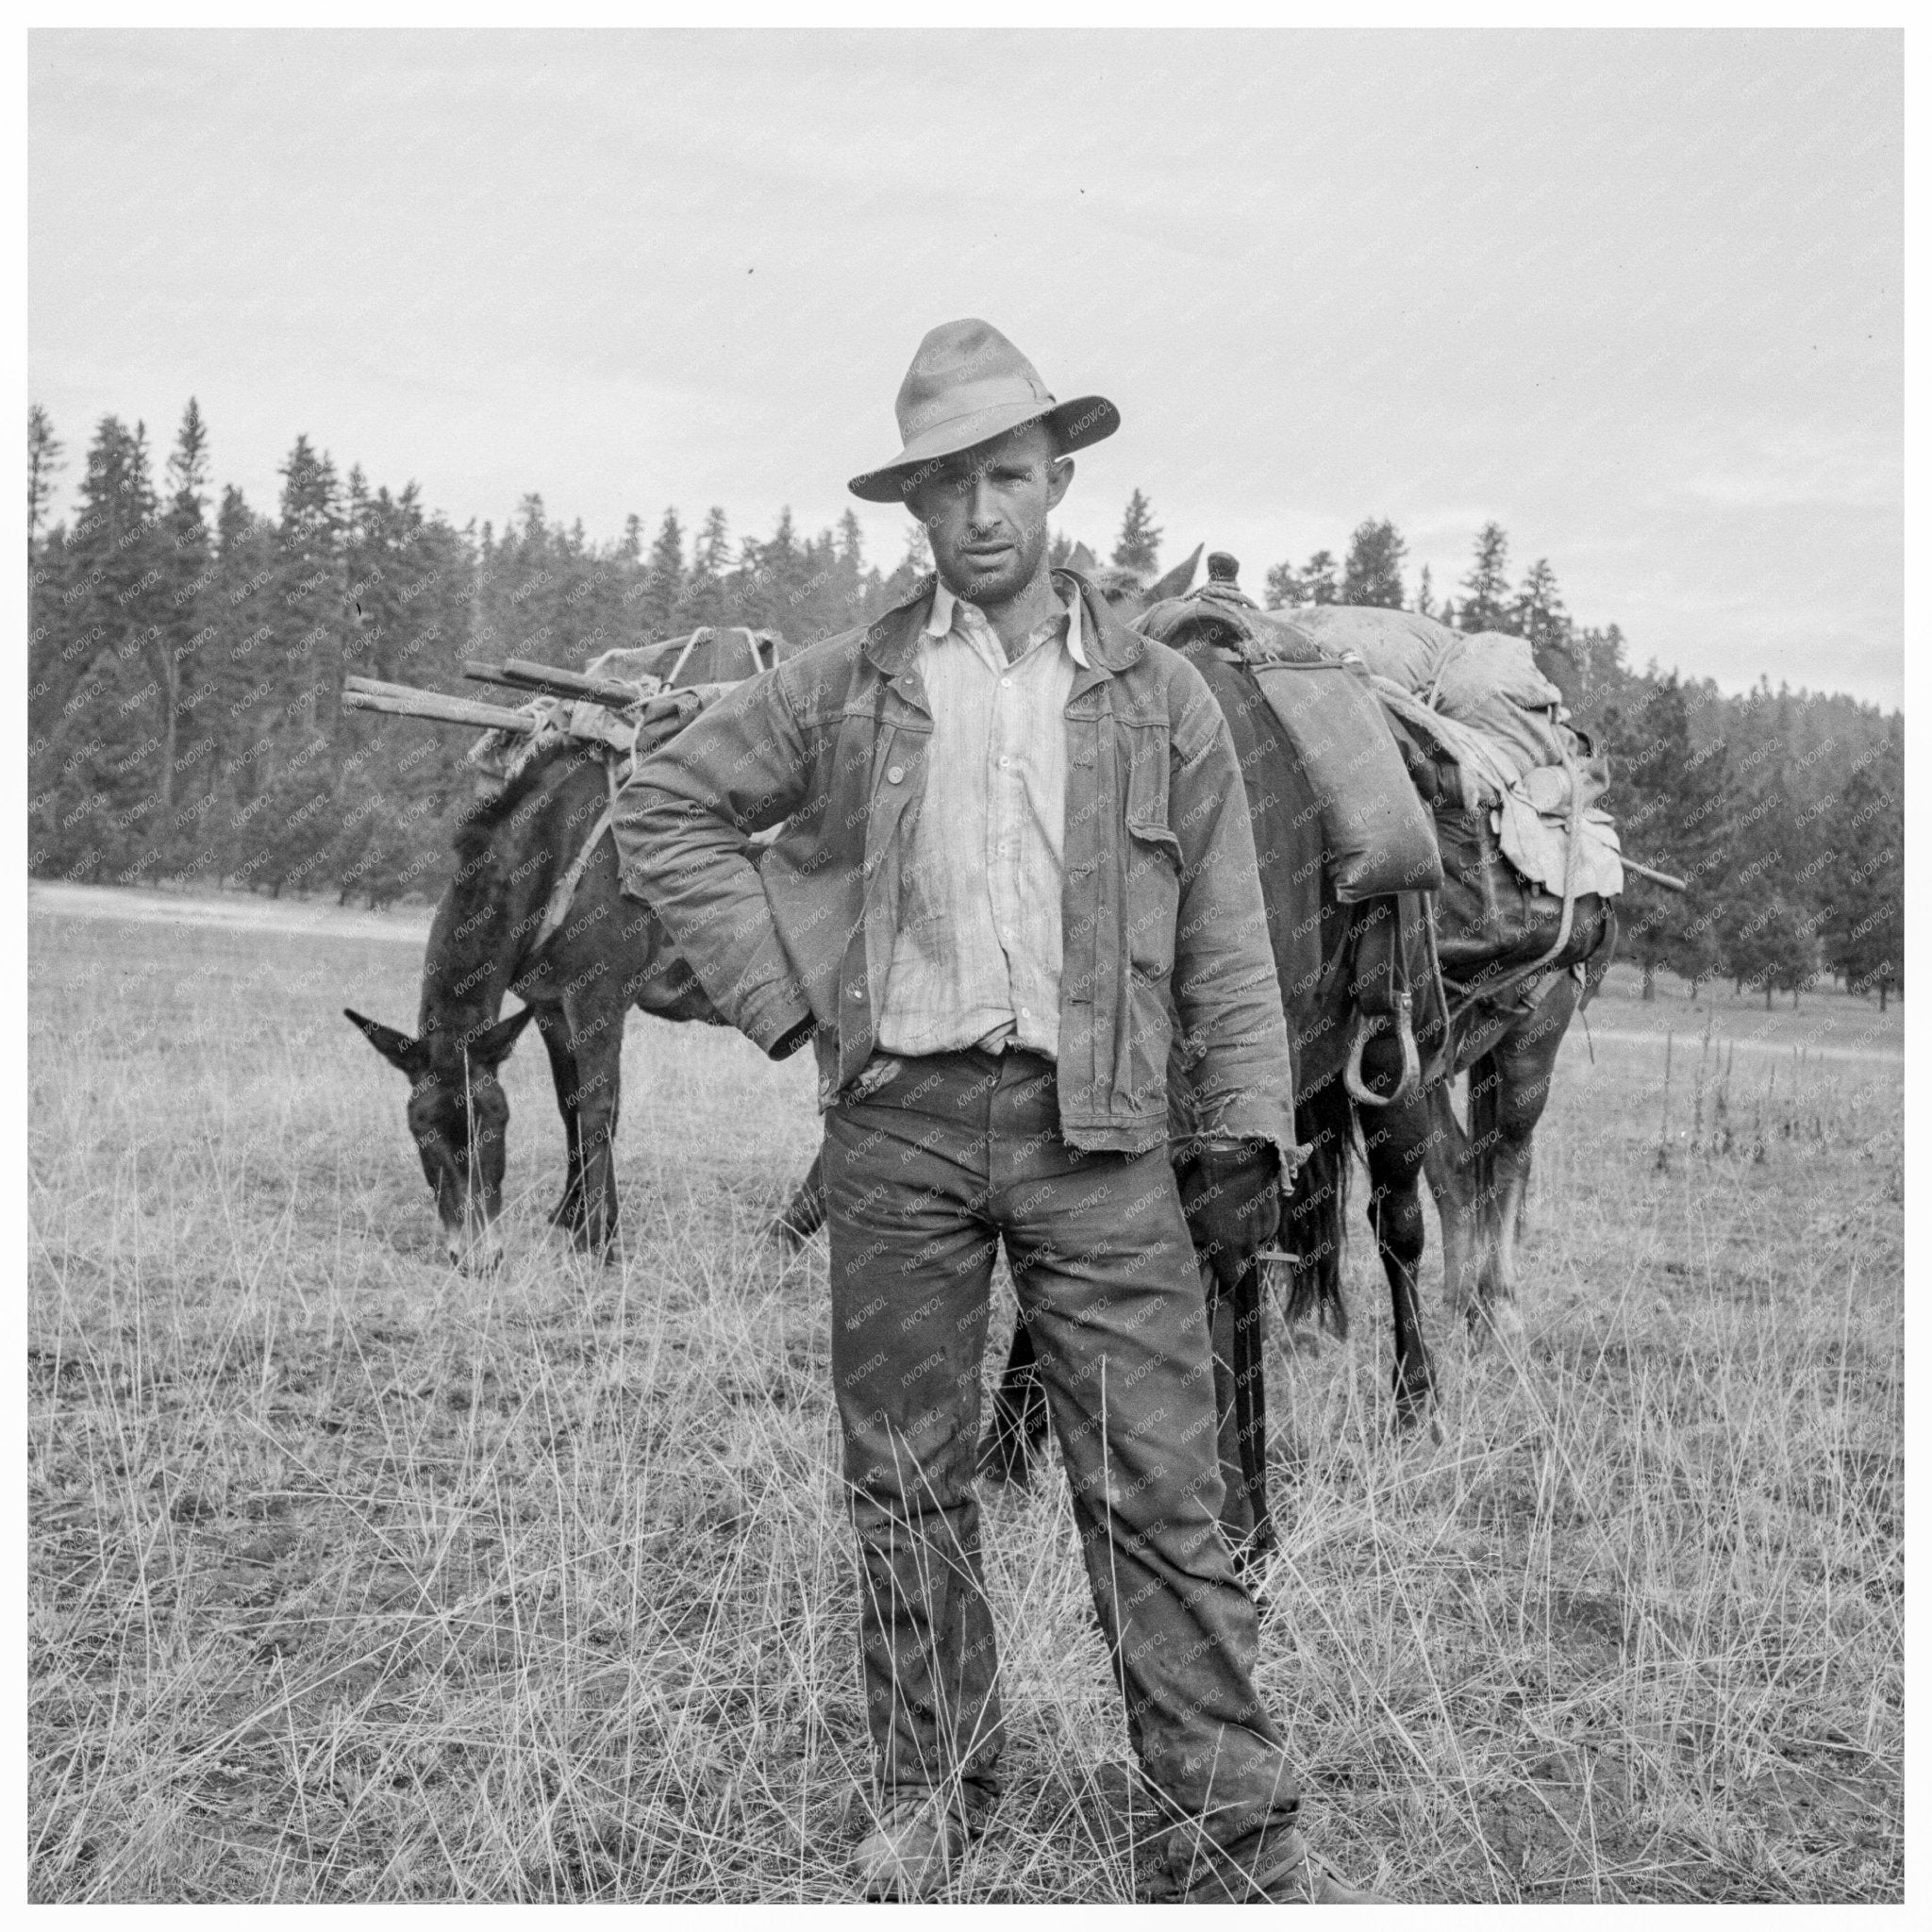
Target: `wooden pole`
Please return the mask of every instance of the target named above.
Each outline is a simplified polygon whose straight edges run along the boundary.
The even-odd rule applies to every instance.
[[[485,729],[498,729],[526,735],[537,729],[537,721],[523,712],[406,686],[353,676],[348,679],[341,701],[347,710],[370,710]]]
[[[647,693],[641,693],[637,688],[618,681],[592,677],[558,667],[511,658],[505,660],[500,671],[509,683],[555,696],[587,701],[622,710],[633,709]]]
[[[1680,892],[1689,891],[1689,882],[1683,879],[1642,865],[1619,854],[1624,869],[1671,891]]]

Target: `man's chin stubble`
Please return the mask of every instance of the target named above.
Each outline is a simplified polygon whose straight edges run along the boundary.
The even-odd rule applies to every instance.
[[[948,573],[948,587],[958,595],[983,606],[990,602],[996,605],[1009,601],[1025,588],[1034,574],[1015,560],[1004,561],[991,569],[975,568],[970,560],[962,561],[957,580]]]

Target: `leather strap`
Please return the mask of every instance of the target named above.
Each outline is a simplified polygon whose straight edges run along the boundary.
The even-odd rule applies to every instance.
[[[622,778],[617,760],[606,758],[608,801],[579,851],[553,888],[538,928],[514,977],[520,977],[531,968],[546,944],[563,924],[599,842],[610,830],[614,822]],[[628,761],[625,761],[625,773],[627,776]]]

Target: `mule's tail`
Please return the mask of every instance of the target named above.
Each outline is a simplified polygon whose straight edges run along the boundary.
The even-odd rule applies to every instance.
[[[1339,1337],[1346,1337],[1349,1325],[1341,1291],[1341,1270],[1350,1177],[1352,1112],[1342,1081],[1335,1076],[1297,1107],[1296,1133],[1313,1151],[1299,1170],[1283,1216],[1284,1245],[1299,1258],[1291,1271],[1285,1315],[1291,1324],[1310,1318]]]

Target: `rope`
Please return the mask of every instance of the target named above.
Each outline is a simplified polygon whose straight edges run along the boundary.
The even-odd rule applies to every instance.
[[[700,642],[708,641],[714,634],[711,627],[702,626],[694,630],[684,645],[664,681],[666,689],[674,687],[678,676],[694,649]]]

